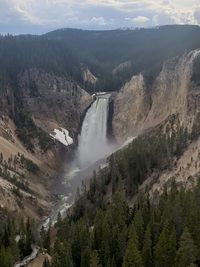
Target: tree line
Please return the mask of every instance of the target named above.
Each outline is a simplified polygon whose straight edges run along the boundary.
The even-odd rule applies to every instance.
[[[34,241],[34,236],[33,232],[35,231],[34,224],[29,220],[25,221],[23,220],[19,223],[11,216],[5,213],[5,211],[1,211],[0,230],[0,266],[3,267],[13,267],[14,263],[21,260],[25,257],[31,254],[32,250],[32,245]]]
[[[116,192],[111,203],[107,205],[102,204],[102,208],[97,208],[91,216],[85,213],[77,220],[70,216],[63,220],[59,220],[56,226],[57,232],[57,239],[54,246],[50,251],[52,258],[52,264],[45,262],[43,266],[61,267],[65,266],[74,267],[104,267],[134,267],[178,267],[199,266],[200,260],[200,227],[199,223],[200,215],[200,201],[199,203],[200,185],[199,181],[193,191],[189,191],[182,187],[178,189],[174,180],[172,179],[170,188],[166,189],[160,198],[150,199],[148,193],[145,194],[135,203],[133,208],[129,208],[128,203],[120,192]]]
[[[156,170],[162,171],[171,167],[173,157],[179,158],[190,143],[199,136],[193,133],[199,129],[199,123],[194,123],[193,131],[189,132],[181,127],[173,128],[175,118],[171,118],[171,125],[170,122],[163,133],[162,125],[133,141],[127,148],[111,156],[109,162],[109,167],[94,174],[88,185],[83,185],[69,216],[62,221],[59,215],[56,227],[57,239],[52,247],[50,236],[50,231],[42,235],[44,240],[49,242],[43,244],[52,256],[52,262],[44,262],[45,266],[59,267],[63,266],[78,267],[134,267],[179,267],[198,266],[200,262],[200,228],[199,224],[200,214],[199,196],[200,192],[200,181],[193,190],[188,190],[182,186],[176,184],[175,178],[171,178],[171,184],[166,187],[162,195],[155,194],[150,197],[147,189],[143,195],[138,194],[138,187],[142,184],[146,177]],[[134,200],[136,193],[138,197]]]

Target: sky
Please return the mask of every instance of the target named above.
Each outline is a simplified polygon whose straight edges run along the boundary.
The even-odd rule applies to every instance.
[[[200,25],[200,0],[0,0],[0,33],[5,34],[9,33],[14,34],[28,33],[35,34],[41,34],[59,28],[77,28],[95,30],[100,30],[121,28],[154,27],[160,25],[183,24],[191,24]]]

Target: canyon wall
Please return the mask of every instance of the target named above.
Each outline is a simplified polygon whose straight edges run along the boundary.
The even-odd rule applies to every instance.
[[[54,143],[49,136],[55,128],[62,127],[67,129],[74,140],[76,142],[80,127],[81,117],[84,111],[90,104],[92,99],[89,94],[85,91],[74,81],[72,81],[64,76],[59,76],[37,69],[28,69],[20,74],[15,82],[6,85],[4,89],[0,92],[1,96],[0,101],[0,148],[1,156],[0,167],[1,171],[0,176],[0,189],[1,193],[0,200],[0,206],[18,214],[23,214],[30,217],[39,218],[41,214],[46,214],[51,207],[52,199],[48,187],[51,182],[50,177],[54,177],[57,169],[63,163],[65,159],[64,155],[68,149],[58,142]],[[47,147],[39,145],[41,141],[48,143]],[[31,150],[27,145],[31,141]],[[52,145],[48,145],[49,141]]]
[[[113,130],[115,137],[120,143],[131,137],[136,136],[144,131],[165,121],[172,116],[175,116],[180,125],[181,126],[186,127],[190,130],[200,111],[200,94],[199,85],[192,80],[196,60],[200,60],[200,50],[194,50],[180,57],[176,57],[167,61],[163,66],[161,70],[150,89],[142,74],[132,77],[132,79],[124,85],[115,98],[114,105]]]

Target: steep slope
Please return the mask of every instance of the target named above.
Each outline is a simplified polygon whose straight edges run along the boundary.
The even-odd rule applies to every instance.
[[[131,136],[135,136],[146,130],[155,126],[165,121],[172,116],[175,116],[177,123],[190,131],[194,122],[199,115],[200,97],[199,85],[193,81],[193,77],[196,61],[200,61],[200,50],[196,50],[186,53],[182,56],[171,59],[164,63],[163,67],[150,89],[148,83],[146,83],[142,74],[133,77],[130,82],[126,83],[119,93],[116,97],[114,106],[113,130],[116,138],[122,141]]]
[[[51,179],[64,162],[64,156],[67,151],[62,144],[56,143],[49,137],[55,128],[62,127],[68,129],[75,142],[78,134],[82,114],[91,101],[91,97],[74,82],[68,80],[63,76],[59,76],[36,69],[27,69],[18,76],[15,84],[8,83],[1,92],[0,125],[0,151],[1,155],[0,170],[0,183],[1,193],[0,202],[1,208],[7,209],[14,212],[38,219],[48,213],[53,200],[48,189]]]
[[[66,77],[54,75],[37,69],[31,69],[25,71],[19,78],[18,84],[19,88],[20,100],[25,111],[31,114],[34,120],[38,126],[47,130],[50,132],[52,130],[52,126],[57,124],[57,127],[60,124],[69,129],[70,133],[73,138],[76,138],[78,131],[80,120],[81,115],[84,110],[90,102],[90,96],[75,82],[66,79]]]

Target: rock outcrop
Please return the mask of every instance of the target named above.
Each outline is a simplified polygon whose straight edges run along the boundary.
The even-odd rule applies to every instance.
[[[170,116],[175,115],[181,126],[186,127],[190,130],[200,111],[200,93],[199,86],[192,81],[193,69],[195,60],[199,60],[200,50],[196,50],[184,54],[183,56],[174,58],[165,63],[160,73],[153,83],[152,87],[147,89],[148,85],[146,84],[142,74],[132,77],[131,81],[125,84],[116,97],[114,103],[113,131],[116,138],[121,143],[129,137],[138,135],[138,134],[167,120]]]

